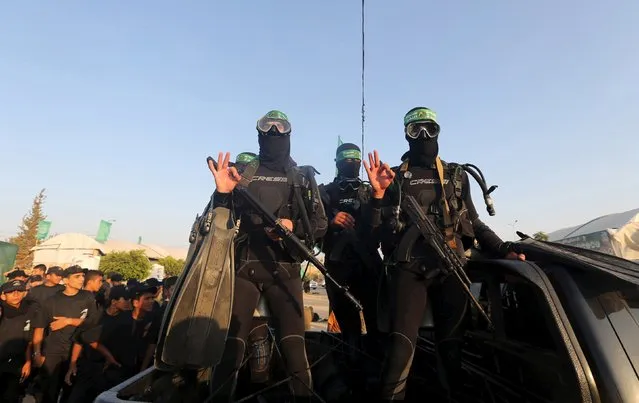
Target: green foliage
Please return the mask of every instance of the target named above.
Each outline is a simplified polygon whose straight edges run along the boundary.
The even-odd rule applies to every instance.
[[[166,257],[158,260],[158,264],[163,265],[165,273],[165,277],[174,276],[179,276],[184,268],[185,262],[183,259],[176,259],[170,256]]]
[[[99,268],[103,273],[109,273],[113,272],[121,274],[124,278],[126,280],[133,278],[139,280],[146,278],[150,274],[152,265],[142,250],[135,250],[127,252],[113,252],[101,257]]]
[[[533,238],[536,240],[544,241],[548,241],[549,239],[548,235],[545,232],[541,231],[540,231],[533,234]]]
[[[15,262],[16,266],[24,269],[31,267],[33,260],[33,255],[30,250],[39,243],[37,239],[38,227],[38,223],[42,220],[46,219],[42,209],[44,201],[46,197],[44,188],[35,196],[30,210],[23,218],[21,223],[18,228],[18,232],[16,236],[9,239],[9,243],[18,245],[18,250]]]
[[[308,281],[312,280],[316,281],[320,281],[323,277],[320,271],[313,264],[309,264],[302,281]],[[302,266],[302,273],[304,273],[306,266],[304,263]]]

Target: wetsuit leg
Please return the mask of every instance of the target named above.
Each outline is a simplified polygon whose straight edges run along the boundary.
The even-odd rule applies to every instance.
[[[466,329],[468,308],[468,296],[454,276],[448,276],[441,283],[437,282],[431,286],[430,291],[435,329],[435,336],[438,358],[444,369],[444,379],[450,392],[463,386],[463,376],[461,365],[462,354],[461,350],[464,333]]]
[[[292,377],[290,384],[294,396],[301,398],[312,396],[312,379],[305,348],[305,337],[303,302],[303,293],[299,277],[284,278],[286,274],[280,274],[274,282],[265,287],[264,294],[270,310],[273,316],[272,318],[274,326],[277,330],[277,344],[282,354],[288,372]]]
[[[258,302],[260,294],[257,284],[238,276],[235,280],[235,286],[231,321],[224,351],[221,361],[214,369],[211,384],[211,391],[214,395],[213,401],[231,401],[236,387],[238,371],[241,367],[246,349],[246,341],[250,332],[253,327],[253,314]]]
[[[391,332],[389,336],[389,347],[386,359],[382,367],[381,386],[381,400],[404,400],[407,380],[412,363],[419,329],[424,316],[427,302],[427,283],[421,269],[422,265],[420,261],[414,261],[408,264],[396,267],[390,274],[390,296]]]
[[[354,347],[360,348],[361,322],[359,313],[348,299],[344,295],[332,282],[328,281],[326,285],[327,294],[330,302],[331,308],[334,313],[340,328],[342,337],[345,342]],[[355,297],[359,299],[354,287],[352,287],[352,281],[353,276],[348,274],[354,269],[348,265],[331,262],[327,264],[327,270],[341,285],[348,286]]]

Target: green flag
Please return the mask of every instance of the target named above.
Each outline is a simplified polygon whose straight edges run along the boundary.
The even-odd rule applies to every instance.
[[[104,243],[106,242],[109,236],[112,223],[108,221],[102,220],[101,220],[96,238],[95,238],[97,242]]]
[[[337,145],[338,147],[343,144],[343,142],[341,138],[342,137],[338,135]],[[335,176],[337,177],[338,175],[338,171],[336,167]]]
[[[140,235],[138,238],[138,244],[142,244],[142,238]]]
[[[6,279],[4,273],[12,270],[14,266],[18,249],[18,245],[0,241],[0,284],[4,283]]]
[[[37,240],[41,241],[47,238],[48,235],[50,230],[51,225],[50,221],[41,220],[38,224],[37,229]]]

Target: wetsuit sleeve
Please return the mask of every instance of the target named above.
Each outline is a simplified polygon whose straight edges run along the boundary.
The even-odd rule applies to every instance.
[[[482,249],[494,254],[501,255],[505,254],[501,250],[504,243],[501,239],[489,226],[482,222],[473,203],[471,195],[469,179],[466,173],[464,172],[462,180],[462,198],[467,209],[469,218],[472,224],[474,234]]]
[[[213,209],[220,207],[231,208],[232,202],[232,193],[221,193],[216,190],[215,190],[213,198]]]

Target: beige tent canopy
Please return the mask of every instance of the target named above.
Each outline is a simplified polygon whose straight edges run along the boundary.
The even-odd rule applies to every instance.
[[[34,259],[34,264],[44,264],[48,266],[56,266],[67,267],[76,264],[89,269],[98,269],[99,265],[100,257],[106,253],[103,246],[92,238],[80,233],[68,233],[55,236],[31,249]]]

